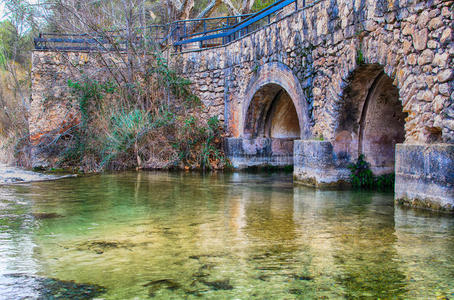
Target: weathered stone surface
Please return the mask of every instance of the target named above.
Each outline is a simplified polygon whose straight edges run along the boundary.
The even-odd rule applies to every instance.
[[[438,90],[440,94],[447,96],[449,96],[452,91],[452,89],[449,84],[445,83],[444,84],[440,84],[438,87]]]
[[[446,43],[451,41],[452,39],[452,29],[448,27],[449,28],[446,28],[443,32],[441,37],[440,40],[441,43]]]
[[[448,62],[449,54],[450,53],[444,52],[446,53],[438,54],[438,53],[434,56],[433,63],[432,61],[433,66],[444,67],[446,67]]]
[[[304,140],[296,140],[294,143],[294,180],[298,183],[309,186],[325,188],[336,188],[349,185],[349,176],[350,172],[346,167],[346,161],[335,154],[331,143],[326,141]]]
[[[417,99],[421,101],[427,101],[429,102],[433,100],[433,93],[429,90],[425,90],[427,91],[422,91],[417,94]]]
[[[396,151],[396,177],[395,196],[396,202],[406,205],[417,207],[421,207],[434,210],[442,210],[454,213],[454,145],[446,144],[424,145],[410,145],[398,144]]]
[[[438,0],[434,2],[435,8],[426,13],[425,9],[417,10],[408,9],[421,3],[410,3],[394,12],[396,19],[388,15],[388,23],[366,18],[363,24],[366,30],[358,34],[353,24],[350,4],[343,0],[334,0],[341,13],[337,16],[326,14],[322,5],[316,5],[284,18],[285,22],[297,25],[287,27],[283,30],[275,30],[279,22],[244,38],[241,43],[237,41],[226,46],[221,60],[225,60],[230,77],[224,83],[230,85],[224,99],[245,99],[249,82],[253,81],[257,70],[261,65],[271,62],[279,62],[289,67],[302,84],[308,97],[310,131],[313,136],[322,136],[329,140],[335,139],[334,132],[341,114],[341,97],[349,77],[358,68],[357,57],[360,48],[365,63],[381,65],[388,76],[392,77],[399,90],[399,97],[403,103],[413,103],[405,106],[409,115],[406,126],[406,141],[411,142],[419,142],[424,143],[430,140],[430,135],[425,130],[429,118],[423,118],[424,114],[433,113],[432,109],[424,104],[431,101],[439,93],[438,74],[448,67],[450,56],[450,47],[438,39],[450,26],[441,15],[445,7],[449,7],[448,3]],[[243,121],[244,102],[230,102],[227,110],[226,127],[232,135],[239,138],[242,134],[239,123]],[[195,62],[198,56],[202,57],[219,50],[215,49],[192,53],[181,53],[182,61],[186,61],[191,56]],[[454,141],[449,133],[454,129],[444,122],[442,139],[446,142]],[[323,22],[335,22],[339,19],[340,29],[326,32]],[[187,76],[191,78],[199,72],[195,63],[192,69],[187,69]],[[365,15],[370,16],[374,15],[365,6]],[[447,94],[446,86],[441,86],[442,93]],[[195,86],[195,91],[205,83],[201,82]],[[326,40],[327,44],[322,44],[320,40]],[[393,28],[385,27],[391,23]],[[415,97],[421,92],[420,97]],[[309,86],[304,82],[310,82]]]
[[[451,69],[447,69],[439,72],[437,77],[439,82],[442,83],[446,82],[451,79],[452,79],[453,70]]]
[[[412,36],[413,38],[413,43],[416,50],[423,50],[426,48],[428,39],[428,32],[427,28],[417,31],[415,31]]]
[[[440,114],[443,109],[445,101],[445,98],[443,96],[439,95],[434,99],[433,106],[434,111],[436,114]]]
[[[235,138],[226,138],[226,152],[229,153],[229,158],[234,168],[241,169],[251,167],[272,166],[281,167],[293,165],[293,140],[268,138],[245,139]]]
[[[430,21],[428,25],[429,30],[435,30],[443,26],[444,25],[441,18],[439,16],[438,18],[434,18],[431,20]]]
[[[425,50],[424,50],[418,59],[418,64],[421,66],[427,64],[432,63],[432,62],[434,58],[434,54],[432,50],[427,49]]]

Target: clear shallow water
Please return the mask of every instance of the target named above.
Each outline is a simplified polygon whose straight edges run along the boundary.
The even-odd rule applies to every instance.
[[[318,191],[293,185],[289,174],[213,174],[209,175],[143,172],[96,176],[0,187],[0,299],[67,297],[119,299],[145,299],[151,297],[163,299],[199,298],[260,299],[360,298],[421,298],[454,297],[454,217],[421,212],[394,207],[392,194],[339,191]]]

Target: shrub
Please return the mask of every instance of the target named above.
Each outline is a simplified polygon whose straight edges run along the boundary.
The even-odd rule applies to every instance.
[[[370,164],[366,161],[363,154],[361,154],[356,162],[349,165],[348,167],[351,171],[350,178],[353,188],[373,190],[373,189],[386,191],[394,189],[395,175],[393,174],[387,174],[378,176],[374,176],[374,175],[370,168]]]
[[[357,162],[349,165],[348,167],[351,172],[350,177],[352,186],[355,188],[365,188],[369,189],[373,188],[374,184],[374,177],[370,167],[369,163],[364,160],[364,155],[361,154],[358,158]]]

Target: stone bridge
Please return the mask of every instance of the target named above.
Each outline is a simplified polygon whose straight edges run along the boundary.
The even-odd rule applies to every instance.
[[[257,165],[294,165],[294,178],[296,182],[317,187],[337,187],[348,183],[350,172],[346,166],[363,154],[375,174],[396,173],[396,201],[411,205],[443,210],[454,211],[454,118],[453,67],[454,45],[452,37],[453,11],[454,0],[321,0],[295,11],[288,11],[263,28],[221,47],[183,51],[172,56],[172,63],[181,68],[182,73],[193,82],[193,89],[204,104],[204,117],[217,116],[224,122],[227,135],[226,150],[236,168]],[[39,88],[47,76],[36,76],[43,72],[47,59],[56,53],[35,50],[33,64],[33,100],[35,109],[42,101]],[[31,132],[43,129],[35,126],[32,108]]]

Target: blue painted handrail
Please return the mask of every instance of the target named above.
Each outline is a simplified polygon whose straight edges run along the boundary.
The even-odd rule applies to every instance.
[[[262,10],[254,14],[230,28],[232,28],[224,32],[216,34],[209,35],[205,35],[201,37],[178,41],[174,43],[174,46],[180,46],[186,44],[221,38],[227,38],[234,35],[242,30],[247,28],[250,25],[266,18],[276,12],[293,3],[297,4],[297,0],[282,0],[278,1]],[[216,31],[224,30],[227,28],[221,28]],[[203,32],[199,34],[205,34]]]

